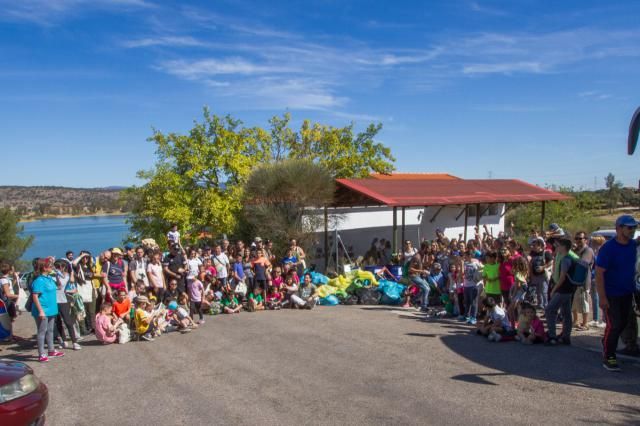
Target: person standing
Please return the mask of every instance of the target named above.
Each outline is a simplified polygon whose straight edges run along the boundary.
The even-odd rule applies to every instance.
[[[571,345],[572,311],[572,298],[575,288],[568,278],[569,273],[572,266],[575,261],[570,254],[572,243],[569,239],[561,239],[555,241],[557,257],[556,255],[557,268],[559,272],[557,280],[550,294],[550,299],[545,310],[545,314],[548,326],[548,344],[553,345],[560,343],[567,345]],[[562,335],[560,339],[556,339],[556,321],[559,309],[562,315],[563,324],[562,329]]]
[[[35,267],[36,279],[32,282],[31,296],[33,301],[31,312],[36,322],[39,359],[40,362],[47,362],[50,357],[62,357],[64,353],[56,350],[54,346],[54,338],[55,320],[58,314],[58,305],[56,299],[57,286],[55,280],[51,276],[53,264],[53,259],[47,258],[45,259],[39,259]],[[45,341],[49,352],[45,352]]]
[[[616,219],[616,237],[606,242],[599,251],[596,263],[596,283],[600,304],[606,318],[606,326],[603,341],[603,367],[609,371],[620,371],[616,353],[619,338],[629,321],[635,287],[635,271],[637,243],[632,239],[639,223],[630,215],[622,215]]]
[[[572,306],[573,322],[578,324],[578,330],[584,330],[588,329],[588,318],[590,303],[590,292],[592,291],[591,278],[591,273],[595,260],[595,256],[593,251],[587,244],[587,236],[584,231],[580,231],[575,234],[574,243],[575,241],[575,252],[584,263],[588,264],[588,270],[585,285],[577,288],[573,300]],[[578,315],[581,315],[581,323],[579,320]]]

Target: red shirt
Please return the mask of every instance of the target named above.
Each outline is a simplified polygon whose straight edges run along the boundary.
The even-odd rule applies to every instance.
[[[131,306],[131,302],[128,297],[123,300],[125,301],[119,302],[116,300],[112,303],[113,309],[113,313],[119,317],[120,317],[125,313],[129,314]]]
[[[512,258],[510,258],[500,264],[499,269],[499,275],[500,287],[501,291],[509,291],[515,282],[515,278],[513,273],[513,269]]]

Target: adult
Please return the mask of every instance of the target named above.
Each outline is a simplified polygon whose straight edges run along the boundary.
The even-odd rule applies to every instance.
[[[630,215],[622,215],[616,219],[616,236],[605,243],[599,251],[596,264],[596,285],[600,301],[600,306],[605,314],[606,320],[606,326],[603,341],[603,367],[610,371],[620,371],[616,353],[619,338],[629,321],[632,309],[633,296],[636,288],[635,281],[635,268],[637,252],[637,243],[632,239],[639,223]]]
[[[31,295],[33,301],[31,313],[35,320],[37,329],[37,339],[40,362],[47,362],[50,357],[62,357],[64,353],[55,350],[54,343],[54,338],[55,320],[58,314],[58,307],[56,299],[56,294],[57,286],[55,281],[51,276],[53,262],[53,258],[46,258],[37,260],[35,271],[36,277],[32,284]],[[49,351],[45,353],[45,339]]]
[[[181,293],[186,291],[186,273],[187,261],[184,256],[181,246],[177,244],[171,244],[169,252],[163,261],[163,268],[167,282],[172,279],[176,280],[178,284],[178,291]]]
[[[571,345],[572,312],[571,314],[572,298],[575,287],[568,279],[568,275],[574,261],[575,261],[570,254],[572,243],[569,239],[558,239],[554,244],[556,245],[558,278],[550,294],[550,299],[545,312],[548,328],[548,344],[553,345],[560,343],[567,345]],[[562,335],[558,340],[556,329],[556,321],[559,310],[561,312],[563,321],[562,331]]]
[[[115,295],[121,289],[127,290],[125,279],[127,275],[127,268],[125,263],[122,258],[123,256],[121,249],[116,247],[111,250],[111,260],[106,260],[106,264],[103,265],[102,269],[109,288]]]
[[[551,253],[545,250],[545,242],[543,238],[539,237],[530,238],[529,268],[530,284],[535,290],[537,298],[537,303],[538,307],[544,310],[548,303],[548,291],[549,281],[548,270],[552,267],[553,257]]]
[[[588,325],[593,327],[604,328],[605,324],[602,320],[604,312],[602,316],[600,315],[601,311],[599,304],[599,299],[598,292],[595,287],[595,266],[592,270],[592,289],[591,293],[592,311],[592,321],[590,321]],[[590,240],[590,247],[593,249],[595,257],[595,263],[597,263],[597,259],[598,253],[600,249],[606,240],[603,236],[593,236]]]
[[[212,264],[216,270],[216,275],[218,280],[223,287],[227,284],[228,277],[229,273],[230,263],[229,259],[226,254],[222,252],[222,248],[219,244],[214,247],[214,253],[212,256]]]
[[[254,275],[255,282],[254,286],[258,286],[263,289],[267,289],[267,281],[269,277],[271,266],[271,264],[265,255],[264,250],[259,248],[257,251],[257,258],[252,261],[252,267]]]
[[[149,287],[153,289],[154,293],[159,301],[165,300],[163,296],[166,288],[165,276],[163,272],[163,265],[160,259],[161,258],[161,254],[159,250],[155,250],[151,255],[151,259],[147,267],[147,274],[149,281]],[[176,283],[177,288],[177,280],[173,279]]]
[[[74,269],[78,292],[82,298],[85,311],[85,320],[79,322],[80,333],[85,335],[95,331],[95,327],[96,299],[97,293],[92,281],[94,277],[94,271],[93,260],[90,253],[86,251],[82,251],[78,257],[74,260]]]
[[[71,308],[70,297],[71,293],[77,291],[75,280],[75,275],[73,271],[67,272],[68,263],[59,258],[54,264],[56,276],[56,300],[58,307],[58,315],[56,319],[56,325],[59,337],[62,348],[66,348],[66,340],[65,325],[69,333],[72,343],[73,350],[80,350],[81,346],[78,343],[78,338],[75,325],[76,321],[71,312]]]
[[[135,250],[133,257],[129,262],[129,281],[131,285],[131,289],[140,279],[144,282],[146,287],[150,286],[149,279],[147,273],[148,265],[148,261],[145,255],[145,249],[141,246],[137,246]]]
[[[430,273],[424,268],[421,256],[416,253],[410,261],[408,268],[409,277],[411,281],[419,287],[421,291],[421,304],[420,308],[422,312],[428,312],[428,303],[430,290],[430,286],[427,280],[422,275],[426,276]]]
[[[311,309],[315,306],[319,299],[317,292],[317,288],[312,282],[312,278],[310,273],[306,273],[300,286],[298,292],[298,298],[305,303],[303,306],[307,309]],[[295,298],[292,296],[292,300]]]
[[[413,246],[411,241],[409,240],[405,240],[402,255],[402,264],[405,265],[412,260],[412,259],[418,252],[418,250],[414,247]]]
[[[305,257],[306,259],[305,251],[297,243],[296,239],[291,238],[289,242],[289,247],[292,251],[294,255],[297,259],[297,267],[298,275],[302,275],[303,272],[306,268],[306,262]]]
[[[588,265],[587,278],[584,286],[576,288],[573,299],[572,306],[573,321],[579,330],[584,330],[588,329],[588,319],[590,303],[590,292],[592,291],[591,280],[591,272],[593,268],[595,260],[595,256],[593,250],[587,245],[587,236],[584,231],[580,231],[575,234],[574,240],[575,246],[575,252],[584,263]],[[581,315],[581,323],[579,320],[578,315]]]
[[[195,249],[191,248],[189,251],[189,258],[187,262],[187,280],[188,282],[196,279],[200,271],[200,267],[203,263],[200,258],[199,258]]]

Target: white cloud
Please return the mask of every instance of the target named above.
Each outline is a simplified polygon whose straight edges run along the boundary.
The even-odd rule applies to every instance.
[[[476,1],[472,1],[469,6],[472,11],[484,14],[498,16],[505,16],[509,14],[502,10],[484,5],[483,5]]]
[[[578,97],[588,100],[605,100],[613,98],[614,97],[610,94],[601,92],[602,91],[595,90],[591,90],[589,91],[585,91],[578,93]]]
[[[192,61],[179,59],[162,62],[157,68],[175,76],[191,80],[199,79],[217,75],[228,74],[253,75],[258,74],[281,73],[293,72],[295,70],[279,66],[258,64],[244,59],[235,57],[236,58],[214,58]]]
[[[510,74],[518,72],[533,73],[538,74],[546,71],[545,69],[545,65],[538,62],[516,62],[512,63],[498,63],[476,64],[471,64],[463,66],[463,74],[490,74],[495,73],[506,74]]]
[[[156,46],[192,47],[199,47],[206,46],[206,43],[189,36],[161,36],[159,37],[151,37],[129,40],[122,43],[123,46],[127,48],[136,48]]]

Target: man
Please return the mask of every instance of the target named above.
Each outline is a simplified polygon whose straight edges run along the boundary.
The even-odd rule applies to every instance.
[[[622,332],[628,324],[632,308],[632,302],[635,289],[635,269],[637,250],[637,243],[632,239],[639,223],[630,215],[621,215],[616,221],[616,237],[606,242],[599,251],[596,263],[596,285],[600,301],[600,306],[606,317],[606,326],[603,341],[603,367],[609,371],[620,371],[616,355],[618,340]]]
[[[144,248],[142,246],[138,246],[135,250],[135,254],[129,263],[129,276],[130,288],[134,288],[133,287],[140,278],[145,283],[145,287],[149,287],[149,281],[147,275],[147,270],[148,262],[145,256]]]
[[[556,248],[556,258],[557,268],[559,272],[557,280],[551,292],[549,302],[545,311],[548,327],[548,332],[549,338],[547,342],[551,346],[560,343],[567,345],[571,345],[572,312],[571,314],[572,298],[575,287],[568,279],[568,275],[574,261],[569,253],[573,243],[567,239],[560,239],[555,242]],[[561,312],[563,321],[562,335],[559,340],[556,336],[556,321],[559,310]]]
[[[587,276],[586,281],[584,286],[576,288],[572,305],[573,321],[578,324],[578,330],[584,330],[588,329],[588,324],[589,308],[591,299],[590,292],[592,291],[591,280],[591,274],[595,259],[595,255],[593,251],[587,244],[587,235],[583,230],[576,233],[574,240],[575,244],[575,252],[581,260],[588,264]],[[578,314],[582,315],[582,321],[579,322]]]
[[[211,258],[212,260],[212,264],[216,270],[218,280],[223,287],[227,284],[227,280],[230,266],[230,262],[226,254],[222,252],[222,248],[219,244],[214,247],[214,253]]]
[[[167,283],[174,279],[177,281],[178,287],[178,291],[181,293],[186,291],[186,274],[187,260],[178,244],[171,244],[169,253],[163,261],[163,268]]]

